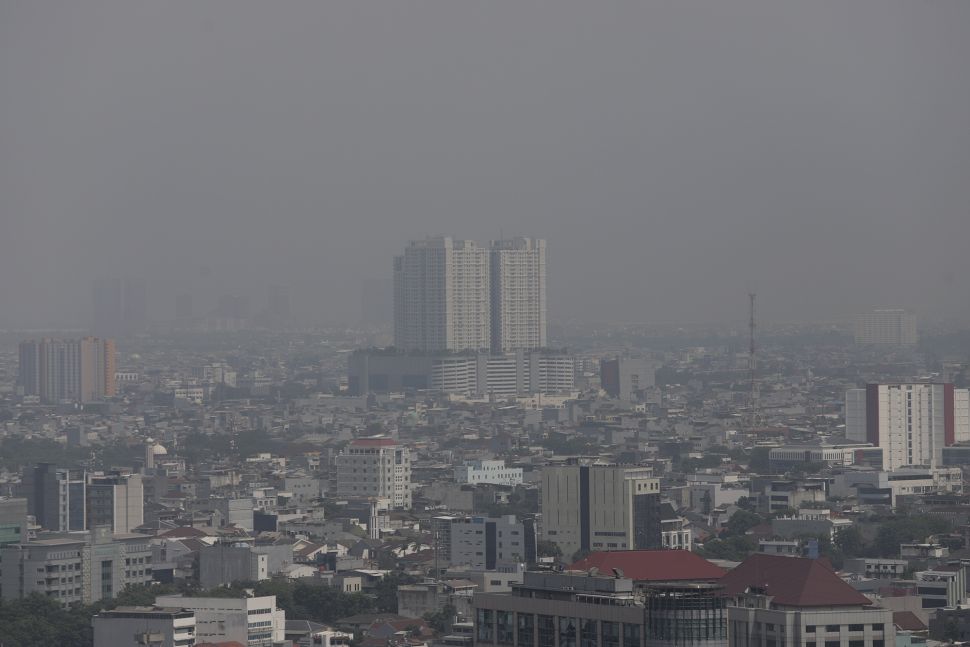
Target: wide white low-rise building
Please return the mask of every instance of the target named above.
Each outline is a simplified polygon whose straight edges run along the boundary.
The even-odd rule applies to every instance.
[[[236,641],[248,647],[270,647],[277,642],[282,642],[285,638],[285,611],[276,607],[276,596],[267,596],[247,598],[228,598],[188,597],[175,595],[156,597],[156,606],[165,607],[176,607],[190,610],[195,613],[197,642],[221,642]]]
[[[503,460],[479,460],[477,461],[467,461],[462,465],[455,468],[455,479],[458,484],[489,484],[515,486],[522,483],[523,475],[523,469],[507,467]]]

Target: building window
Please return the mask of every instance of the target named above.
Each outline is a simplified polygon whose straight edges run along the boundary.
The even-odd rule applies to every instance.
[[[620,641],[619,624],[615,622],[601,621],[602,641],[602,647],[620,647]]]
[[[582,621],[581,636],[581,647],[597,647],[598,643],[598,629],[596,620],[586,619]]]
[[[641,636],[640,625],[625,623],[623,625],[623,647],[639,647],[641,643]]]
[[[477,642],[493,643],[493,611],[488,609],[477,609],[477,615],[476,622]]]
[[[517,616],[517,643],[518,647],[533,647],[534,643],[534,616],[531,614],[519,613]]]
[[[497,643],[507,645],[512,645],[514,641],[513,611],[496,611],[497,625]]]
[[[559,617],[559,647],[576,647],[577,641],[577,623],[576,619],[568,617]]]
[[[554,647],[556,640],[556,633],[554,617],[546,615],[537,615],[538,633],[538,647]]]

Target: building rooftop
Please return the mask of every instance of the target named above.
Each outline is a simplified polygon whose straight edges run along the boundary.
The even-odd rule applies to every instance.
[[[362,438],[353,440],[350,446],[357,447],[378,447],[395,446],[399,444],[396,440],[389,438]]]
[[[595,552],[570,566],[570,570],[588,571],[592,568],[597,568],[603,575],[610,575],[613,568],[622,571],[622,576],[637,582],[650,582],[696,580],[718,580],[724,576],[724,570],[693,552],[681,550],[632,550],[624,551]]]
[[[871,601],[843,580],[822,560],[795,557],[754,554],[746,559],[737,567],[725,575],[720,581],[727,596],[738,596],[750,589],[763,589],[765,594],[773,598],[774,604],[793,607],[830,607],[871,605]]]

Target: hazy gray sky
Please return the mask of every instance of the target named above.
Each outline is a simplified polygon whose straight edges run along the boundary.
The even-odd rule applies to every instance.
[[[198,312],[220,291],[250,291],[259,306],[269,283],[291,284],[295,310],[327,320],[355,320],[361,279],[390,275],[391,258],[410,239],[437,232],[487,241],[500,233],[548,238],[550,307],[554,319],[719,321],[744,318],[747,289],[755,287],[766,319],[818,319],[843,316],[867,305],[905,305],[928,315],[970,315],[970,1],[822,0],[440,1],[6,0],[0,3],[0,326],[84,321],[89,311],[92,278],[111,273],[149,278],[152,318],[172,317],[176,291],[194,291]]]

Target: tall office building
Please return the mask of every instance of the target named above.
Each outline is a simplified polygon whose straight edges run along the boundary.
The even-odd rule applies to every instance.
[[[54,404],[67,401],[86,403],[99,401],[116,394],[115,371],[115,345],[113,340],[86,337],[79,339],[66,340],[46,339],[25,341],[20,344],[19,354],[20,364],[19,381],[27,396],[39,396],[43,403]]]
[[[86,500],[88,527],[109,526],[112,532],[118,534],[132,532],[144,523],[144,489],[141,475],[117,472],[105,475],[92,475],[87,486]]]
[[[28,513],[34,516],[38,524],[45,529],[62,532],[82,530],[86,529],[86,476],[83,470],[60,468],[48,463],[40,463],[33,467],[24,468],[22,476],[22,489],[28,503]]]
[[[612,465],[576,465],[543,468],[541,476],[541,508],[544,539],[556,543],[567,557],[578,552],[658,548],[662,546],[662,527],[659,479],[653,477],[650,469],[625,467]]]
[[[943,447],[970,440],[970,389],[954,389],[953,384],[933,383],[911,383],[907,384],[868,384],[865,389],[851,389],[847,391],[845,404],[846,436],[849,441],[870,443],[883,449],[883,469],[892,470],[908,465],[943,466],[942,453]]]
[[[20,342],[19,349],[19,367],[17,384],[23,391],[24,395],[39,396],[41,388],[40,346],[41,342],[34,340]]]
[[[896,346],[911,346],[916,344],[918,339],[916,318],[914,314],[902,309],[878,309],[857,315],[854,327],[854,336],[856,344]]]
[[[395,345],[402,350],[426,352],[488,350],[497,353],[519,350],[533,350],[546,346],[546,245],[544,240],[521,238],[493,241],[487,249],[474,242],[443,237],[411,242],[403,255],[396,258],[394,265],[394,321]]]
[[[395,345],[400,349],[425,352],[483,350],[490,349],[489,258],[488,250],[471,241],[453,239],[449,237],[436,237],[410,243],[403,255],[394,259],[394,329]]]
[[[546,346],[547,310],[546,279],[546,241],[541,239],[515,238],[507,240],[492,241],[490,247],[491,333],[491,345],[494,352],[538,349]]]

